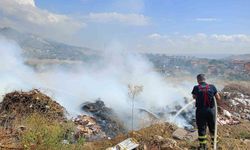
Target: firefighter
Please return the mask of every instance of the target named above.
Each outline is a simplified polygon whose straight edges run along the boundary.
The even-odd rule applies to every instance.
[[[198,85],[194,86],[192,93],[193,97],[196,101],[195,105],[196,107],[196,122],[198,129],[198,138],[200,146],[199,145],[199,150],[206,150],[207,148],[207,137],[206,132],[207,126],[208,126],[212,143],[211,144],[213,145],[215,129],[215,111],[214,96],[218,102],[219,100],[220,102],[220,97],[215,86],[211,84],[207,84],[206,81],[205,74],[199,74],[198,76],[197,74],[197,79]]]

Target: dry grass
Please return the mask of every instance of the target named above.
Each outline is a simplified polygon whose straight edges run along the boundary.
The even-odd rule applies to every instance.
[[[21,122],[22,125],[26,128],[21,135],[21,142],[24,148],[27,149],[47,150],[47,149],[51,150],[66,149],[82,149],[84,145],[84,140],[82,139],[78,140],[75,144],[71,143],[75,140],[73,138],[74,126],[73,122],[70,121],[66,122],[60,122],[46,118],[42,116],[39,114],[32,114],[32,115],[28,117]],[[67,140],[70,144],[63,144],[63,140]]]
[[[239,84],[235,83],[231,83],[231,84],[226,85],[223,90],[223,91],[230,92],[239,92],[245,95],[249,95],[250,97],[250,85],[248,84],[240,83],[242,84],[237,83]]]

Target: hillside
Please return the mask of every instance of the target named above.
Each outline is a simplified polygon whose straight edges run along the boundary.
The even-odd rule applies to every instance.
[[[23,50],[23,54],[28,58],[37,59],[47,59],[68,60],[73,60],[88,61],[96,57],[97,57],[98,51],[96,51],[92,49],[84,47],[78,47],[69,45],[62,43],[57,42],[47,39],[41,37],[36,35],[27,33],[23,33],[11,28],[3,28],[1,29],[0,30],[0,35],[1,35],[18,43]]]
[[[246,61],[250,61],[250,54],[244,54],[240,55],[233,55],[229,57],[225,58],[227,59],[232,60],[239,60]]]

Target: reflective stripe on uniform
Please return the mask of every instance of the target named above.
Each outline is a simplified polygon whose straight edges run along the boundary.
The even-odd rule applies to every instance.
[[[207,144],[207,140],[203,140],[205,141],[199,141],[200,144]]]
[[[205,135],[203,136],[198,136],[199,143],[202,144],[206,144],[207,142],[207,136]]]
[[[198,139],[206,139],[208,137],[205,135],[203,136],[198,136]]]

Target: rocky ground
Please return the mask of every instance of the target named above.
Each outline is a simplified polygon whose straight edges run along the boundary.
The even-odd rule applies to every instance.
[[[138,149],[141,150],[171,150],[196,149],[198,146],[197,136],[197,132],[193,132],[187,131],[183,129],[178,128],[175,126],[168,123],[162,123],[160,124],[156,124],[146,128],[144,128],[138,131],[132,132],[126,135],[120,135],[115,138],[111,140],[104,140],[90,143],[86,143],[89,149],[104,149],[113,146],[129,137],[134,137],[138,141],[140,145]],[[242,122],[241,124],[235,125],[227,125],[219,126],[219,134],[220,140],[218,144],[218,150],[248,150],[250,147],[249,132],[250,134],[250,122]],[[247,133],[244,136],[243,133]]]
[[[155,150],[173,150],[194,149],[198,146],[197,135],[197,130],[188,130],[180,128],[170,123],[158,121],[154,124],[148,127],[132,132],[127,131],[113,111],[109,108],[100,100],[93,103],[85,103],[81,106],[85,114],[72,119],[65,118],[66,111],[62,106],[52,99],[38,90],[33,90],[28,92],[16,91],[5,95],[3,100],[0,104],[0,149],[78,149],[101,150],[111,147],[130,137],[134,138],[140,146],[136,149]],[[234,84],[225,86],[221,93],[223,100],[219,105],[218,130],[219,140],[218,149],[225,150],[245,150],[250,149],[250,124],[249,117],[250,95],[249,88]]]
[[[234,118],[249,120],[250,122],[250,88],[247,86],[245,86],[237,84],[230,84],[225,86],[221,93],[221,96],[223,100],[223,102],[221,105],[222,109],[224,109],[230,112],[231,112],[231,116]]]

